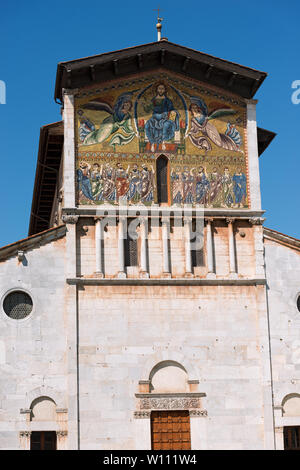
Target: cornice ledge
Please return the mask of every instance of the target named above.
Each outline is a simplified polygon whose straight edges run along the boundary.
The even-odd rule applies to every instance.
[[[266,279],[264,278],[232,279],[203,279],[183,278],[179,279],[165,278],[161,279],[141,278],[136,279],[124,278],[82,278],[76,277],[78,278],[67,278],[66,280],[67,284],[72,285],[121,285],[140,286],[144,285],[151,286],[176,286],[180,285],[185,286],[236,286],[266,285]]]
[[[136,393],[135,396],[137,398],[176,398],[189,397],[187,398],[193,397],[198,398],[202,397],[206,397],[206,393],[196,392],[175,392],[173,393]]]

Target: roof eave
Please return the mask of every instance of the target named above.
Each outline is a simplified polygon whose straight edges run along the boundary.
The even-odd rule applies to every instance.
[[[62,88],[70,89],[85,86],[130,74],[148,70],[159,66],[182,73],[188,76],[222,87],[221,81],[225,89],[246,98],[252,98],[266,77],[266,73],[228,61],[164,40],[156,42],[93,56],[59,63],[57,69],[57,73],[55,89],[55,100],[62,100]]]

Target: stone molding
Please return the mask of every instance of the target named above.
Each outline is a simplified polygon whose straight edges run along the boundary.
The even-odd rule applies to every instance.
[[[95,278],[67,278],[66,281],[68,285],[157,285],[161,286],[166,285],[183,285],[190,286],[194,285],[203,286],[226,286],[230,285],[247,286],[266,285],[266,278],[237,278],[233,279],[229,278],[216,278],[215,273],[209,273],[214,276],[211,278],[208,277],[203,279],[201,278],[171,278],[171,274],[167,273],[165,277],[157,278],[127,278],[124,275],[116,278],[101,278],[103,279]]]
[[[185,393],[163,394],[156,395],[148,393],[143,394],[136,394],[136,396],[139,400],[139,410],[134,412],[134,417],[137,419],[143,419],[150,418],[151,411],[163,410],[188,410],[191,417],[207,417],[207,410],[203,409],[202,407],[200,398],[207,395],[204,393]]]
[[[57,436],[60,437],[66,437],[68,434],[69,433],[65,430],[60,430],[56,431]]]
[[[201,408],[201,403],[200,398],[206,396],[204,393],[176,393],[174,394],[136,394],[136,397],[139,398],[139,406],[140,410],[187,410],[193,408]]]
[[[171,397],[169,398],[143,398],[140,403],[141,409],[166,410],[180,410],[184,409],[184,410],[192,408],[200,408],[201,404],[199,398],[183,398],[185,397],[179,398]]]

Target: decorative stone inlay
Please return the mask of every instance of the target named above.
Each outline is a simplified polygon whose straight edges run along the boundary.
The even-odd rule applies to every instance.
[[[148,418],[149,420],[151,413],[151,411],[135,411],[134,414],[134,418],[137,419],[146,419]]]
[[[79,216],[77,215],[62,215],[62,221],[67,224],[76,224],[78,221]]]
[[[200,408],[201,406],[199,398],[194,397],[188,398],[190,397],[168,397],[170,398],[162,397],[153,397],[141,398],[140,405],[141,409],[168,410],[180,410],[194,408]]]
[[[262,225],[265,220],[265,218],[259,217],[253,217],[249,218],[249,223],[253,225]]]
[[[190,417],[207,417],[208,415],[207,410],[195,410],[193,409],[189,411]]]
[[[60,430],[56,432],[57,436],[59,437],[63,437],[67,436],[68,432],[65,430],[66,431]]]
[[[19,436],[20,434],[20,438],[27,437],[27,438],[30,437],[31,433],[31,431],[20,431]]]

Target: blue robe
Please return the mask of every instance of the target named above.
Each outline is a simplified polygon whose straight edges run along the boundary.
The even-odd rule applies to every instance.
[[[81,169],[78,169],[77,172],[77,179],[78,183],[79,191],[81,190],[83,192],[84,196],[91,200],[95,199],[94,198],[92,193],[92,189],[91,182],[89,177],[84,175]]]
[[[244,173],[240,175],[234,174],[233,178],[234,185],[235,203],[240,204],[244,196],[245,197],[246,197],[247,191],[247,182],[246,177]]]
[[[196,202],[199,203],[203,203],[207,192],[209,189],[210,185],[209,181],[204,173],[203,172],[200,178],[199,174],[197,177],[196,175]]]
[[[179,130],[179,113],[175,110],[172,101],[166,97],[160,101],[156,98],[152,98],[153,115],[147,122],[145,126],[145,131],[150,143],[155,144],[153,143],[159,144],[165,141],[171,140],[174,137],[175,131]],[[176,117],[174,121],[168,118],[170,111],[175,111]]]

